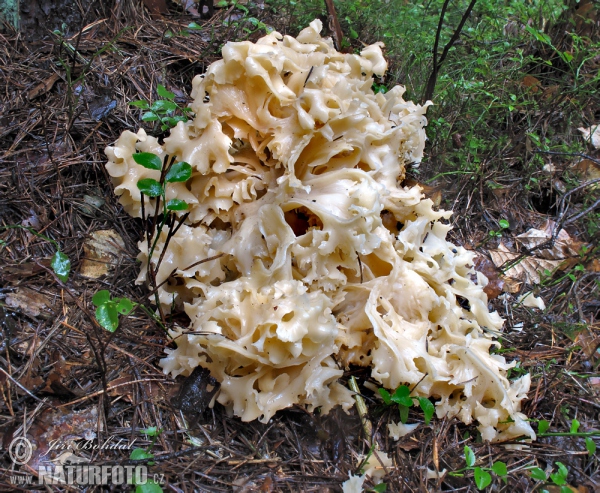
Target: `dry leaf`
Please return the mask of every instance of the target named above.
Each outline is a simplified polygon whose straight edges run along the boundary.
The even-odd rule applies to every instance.
[[[573,168],[580,173],[582,182],[585,182],[600,178],[600,166],[593,161],[589,159],[583,159]],[[595,190],[600,188],[600,184],[598,183],[589,186],[590,189]]]
[[[91,234],[85,241],[83,246],[84,252],[84,257],[81,264],[80,271],[83,276],[93,278],[98,278],[107,274],[112,266],[118,263],[119,258],[121,257],[125,248],[124,242],[121,236],[113,230],[99,230]]]
[[[50,318],[53,314],[50,308],[52,304],[47,297],[29,288],[18,288],[13,292],[8,294],[5,300],[6,306],[18,310],[27,315],[33,318],[39,317],[46,318]]]
[[[553,247],[549,249],[536,250],[533,255],[549,260],[561,260],[579,255],[583,243],[579,241],[572,239],[568,233],[562,228],[556,238]],[[549,220],[539,229],[531,229],[515,238],[517,242],[527,249],[530,250],[550,240],[554,231],[555,225],[554,221]]]
[[[60,78],[58,74],[52,74],[47,80],[42,82],[29,91],[27,96],[29,100],[31,100],[39,96],[44,94],[50,90],[53,86]]]
[[[594,259],[586,265],[586,270],[590,272],[600,272],[600,260],[596,259]]]
[[[547,270],[552,272],[562,264],[564,260],[548,260],[541,258],[529,256],[525,256],[514,266],[503,273],[508,277],[526,282],[529,284],[540,284],[540,274]],[[490,250],[489,253],[495,265],[500,268],[503,265],[510,261],[511,263],[522,256],[517,253],[509,251],[501,242],[497,250]]]
[[[575,340],[575,343],[580,346],[583,352],[592,363],[594,363],[596,359],[600,358],[600,354],[598,351],[600,348],[600,336],[593,336],[592,333],[584,330],[578,334]]]
[[[500,278],[498,270],[492,262],[483,256],[477,255],[474,260],[474,265],[475,269],[485,275],[488,280],[488,284],[484,287],[484,291],[487,295],[489,300],[494,299],[500,295],[504,287],[504,281]]]
[[[159,382],[153,381],[134,384],[136,378],[131,375],[126,375],[113,380],[108,383],[109,393],[110,396],[122,396],[125,401],[133,402],[134,385],[143,385],[146,395],[154,402],[158,402],[165,399],[165,392]]]
[[[29,430],[27,437],[34,446],[33,455],[26,467],[37,471],[39,465],[53,460],[66,450],[60,446],[67,447],[75,440],[91,440],[95,438],[98,424],[97,408],[93,407],[79,412],[73,412],[49,409],[38,418]]]
[[[535,77],[528,75],[527,75],[521,80],[521,85],[525,87],[530,89],[533,93],[538,92],[538,91],[541,86],[541,84],[540,80]]]
[[[596,124],[587,128],[581,127],[577,129],[581,132],[586,141],[591,142],[592,146],[596,149],[600,149],[600,124]]]
[[[168,9],[165,0],[143,0],[144,5],[147,7],[151,14],[164,14],[168,13]]]
[[[506,276],[500,276],[504,284],[503,291],[511,294],[518,293],[521,289],[523,282],[516,280]]]

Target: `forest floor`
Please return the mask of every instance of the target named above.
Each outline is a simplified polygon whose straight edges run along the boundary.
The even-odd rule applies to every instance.
[[[21,31],[0,34],[0,404],[0,491],[100,491],[93,487],[36,485],[35,466],[54,440],[87,440],[134,443],[134,448],[151,448],[150,476],[162,481],[163,492],[341,491],[341,484],[359,471],[360,458],[374,442],[394,460],[383,480],[388,491],[477,491],[473,468],[465,468],[464,445],[473,449],[479,467],[490,468],[500,460],[507,465],[507,476],[492,473],[492,491],[600,491],[600,460],[595,452],[600,426],[600,324],[598,232],[589,228],[587,205],[597,197],[585,183],[598,177],[598,152],[590,146],[578,182],[570,184],[568,202],[554,178],[546,176],[547,193],[534,196],[523,191],[520,167],[510,167],[510,160],[530,151],[531,142],[514,138],[502,157],[506,166],[501,181],[511,186],[484,188],[488,175],[474,185],[464,173],[446,174],[432,147],[418,174],[409,172],[409,179],[426,182],[425,191],[444,208],[455,210],[453,241],[479,253],[478,268],[490,278],[490,302],[506,321],[502,356],[519,362],[511,377],[530,372],[533,386],[522,409],[541,436],[534,442],[485,443],[478,439],[476,428],[454,419],[436,419],[395,443],[387,434],[387,423],[398,420],[397,411],[378,407],[369,390],[364,388],[374,435],[365,438],[359,415],[336,410],[325,416],[295,407],[279,413],[267,424],[230,417],[222,406],[206,407],[212,396],[201,382],[194,387],[163,374],[158,364],[168,342],[155,322],[140,311],[122,319],[119,329],[111,335],[96,323],[91,298],[100,289],[138,303],[147,303],[148,287],[136,285],[141,222],[124,213],[113,192],[104,151],[125,129],[152,128],[154,124],[140,122],[141,111],[128,103],[138,100],[154,100],[157,84],[163,84],[181,105],[188,104],[192,78],[218,59],[223,42],[261,36],[255,26],[230,20],[250,15],[234,5],[216,10],[210,21],[172,6],[170,14],[152,17],[140,2],[93,2],[83,13],[74,2],[56,2],[54,7],[25,14]],[[498,267],[519,255],[519,246],[527,245],[527,233],[557,224],[565,226],[561,237],[542,252],[528,251],[524,264],[539,275],[535,282],[526,267],[511,278]],[[14,438],[25,434],[36,446],[29,464],[17,466],[7,453]],[[114,450],[78,451],[98,464],[130,464],[130,450]],[[281,32],[297,33],[286,19],[258,8],[254,18],[271,24]],[[543,156],[557,173],[583,160],[576,155]],[[518,295],[531,289],[546,302],[544,311],[517,303]],[[57,250],[70,259],[71,269],[67,281],[53,263]],[[355,376],[360,385],[370,379],[369,369],[354,368],[344,377]],[[33,474],[34,485],[15,484],[15,477]],[[531,467],[544,469],[547,481],[532,477]],[[428,478],[427,470],[448,471],[439,478]],[[524,119],[561,118],[555,115],[532,114]],[[200,411],[183,415],[181,409]]]

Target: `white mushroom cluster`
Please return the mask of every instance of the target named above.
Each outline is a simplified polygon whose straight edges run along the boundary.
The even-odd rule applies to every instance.
[[[465,424],[477,419],[484,440],[535,435],[519,409],[530,383],[529,375],[510,383],[505,374],[514,365],[489,350],[498,344],[490,335],[501,330],[502,318],[488,310],[484,277],[474,272],[471,253],[446,241],[450,212],[434,210],[432,202],[423,198],[420,187],[401,187],[406,165],[421,160],[425,143],[426,108],[403,99],[404,88],[398,85],[385,94],[372,92],[373,75],[383,76],[387,66],[379,45],[368,46],[359,54],[338,53],[329,39],[320,37],[321,23],[315,20],[295,38],[274,32],[255,42],[229,42],[223,49],[223,58],[193,80],[193,120],[178,123],[163,143],[139,130],[137,134],[127,131],[107,151],[107,168],[125,210],[140,218],[141,198],[136,184],[142,177],[158,179],[160,172],[139,166],[131,156],[139,151],[171,156],[190,164],[194,172],[188,182],[168,184],[166,198],[185,200],[190,216],[169,243],[156,278],[163,308],[182,307],[191,319],[190,328],[170,331],[176,345],[160,363],[166,373],[188,375],[200,364],[222,384],[218,400],[243,419],[268,421],[276,411],[297,404],[326,412],[337,404],[347,409],[353,405],[352,393],[338,381],[349,364],[372,367],[372,377],[387,389],[416,385],[413,396],[434,397],[438,416],[458,416]],[[164,231],[150,260],[145,242],[140,243],[142,266],[139,282],[145,281],[147,261],[158,263],[168,235]],[[145,211],[153,211],[152,200],[146,199]]]

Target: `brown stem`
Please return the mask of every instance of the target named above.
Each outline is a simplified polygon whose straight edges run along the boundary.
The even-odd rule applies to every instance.
[[[449,51],[458,39],[465,24],[477,0],[472,0],[464,13],[458,26],[450,40],[445,46],[441,56],[437,60],[437,52],[441,31],[446,10],[450,0],[445,0],[441,12],[433,50],[433,65],[432,72],[427,83],[422,100],[425,102],[433,97],[433,95],[437,81],[438,72]]]
[[[335,48],[339,51],[341,51],[343,38],[343,34],[341,28],[335,8],[333,0],[325,0],[326,5],[328,14],[329,26],[330,30],[332,31]]]

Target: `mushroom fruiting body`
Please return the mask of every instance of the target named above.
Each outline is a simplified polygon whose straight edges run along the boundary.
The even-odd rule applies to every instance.
[[[158,288],[163,308],[182,307],[191,319],[190,330],[176,328],[170,331],[176,345],[160,363],[166,373],[189,375],[198,364],[206,368],[222,383],[218,401],[243,419],[267,421],[276,411],[297,404],[326,412],[336,405],[353,406],[352,393],[338,382],[348,364],[371,366],[373,379],[390,390],[407,383],[415,396],[435,397],[437,416],[457,416],[467,424],[475,418],[485,440],[535,435],[519,409],[530,383],[529,376],[510,382],[505,373],[514,365],[489,350],[498,345],[489,334],[501,331],[502,318],[488,310],[482,274],[473,282],[472,253],[447,241],[449,211],[436,211],[418,187],[401,187],[406,165],[421,160],[425,142],[426,108],[403,99],[404,88],[398,85],[385,94],[372,92],[373,75],[383,75],[387,66],[379,45],[367,46],[360,55],[338,53],[330,40],[320,37],[321,23],[315,20],[295,38],[272,33],[255,42],[226,43],[222,58],[193,80],[193,120],[177,123],[163,143],[139,130],[137,134],[127,131],[107,151],[107,168],[126,211],[140,218],[141,198],[136,185],[139,178],[158,178],[158,172],[137,165],[131,155],[138,151],[173,156],[192,165],[193,175],[186,183],[168,185],[166,199],[177,198],[189,203],[189,217],[171,240],[155,280],[159,286],[175,270],[177,276]],[[168,236],[164,231],[150,260],[145,242],[140,243],[142,267],[139,282],[145,282],[147,262],[157,263]],[[468,310],[457,304],[458,295],[468,301]],[[219,258],[188,268],[203,259],[221,254]]]

